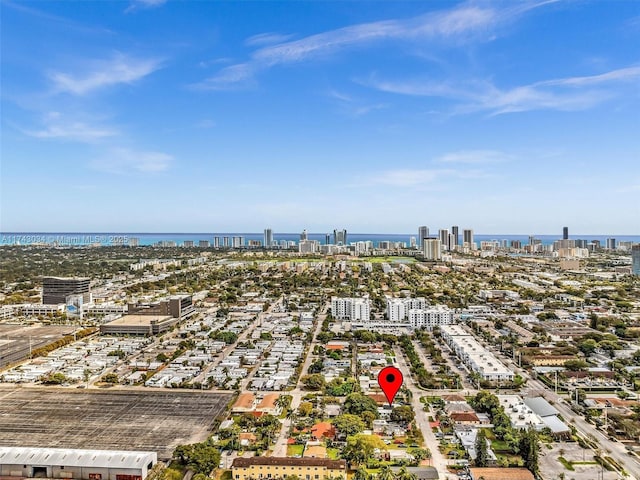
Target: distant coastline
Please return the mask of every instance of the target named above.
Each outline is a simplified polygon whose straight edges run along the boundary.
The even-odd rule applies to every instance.
[[[189,233],[99,232],[0,232],[0,246],[7,245],[23,245],[44,244],[76,246],[99,244],[106,246],[127,243],[130,238],[137,238],[140,246],[151,246],[159,242],[175,242],[179,247],[185,241],[206,241],[213,242],[214,237],[225,237],[243,236],[245,243],[251,240],[263,241],[263,233],[247,233],[231,232],[209,233]],[[381,241],[404,242],[409,243],[411,237],[417,237],[417,233],[410,234],[348,233],[347,242],[370,241],[376,244]],[[617,242],[640,242],[640,235],[602,235],[579,234],[569,235],[570,239],[582,239],[590,241],[596,240],[605,246],[607,238],[615,238]],[[484,241],[519,241],[524,245],[529,243],[529,234],[475,234],[473,240],[477,243]],[[273,232],[273,240],[300,241],[300,233],[283,233]],[[533,235],[544,244],[551,244],[556,240],[561,239],[562,235]],[[308,240],[318,240],[321,244],[325,243],[327,233],[308,233]],[[437,230],[430,235],[436,237]]]

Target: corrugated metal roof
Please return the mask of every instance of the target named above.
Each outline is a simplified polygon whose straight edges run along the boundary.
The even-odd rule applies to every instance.
[[[546,416],[541,418],[545,424],[551,431],[553,433],[564,433],[570,431],[569,427],[556,416]]]
[[[532,398],[525,398],[524,402],[533,412],[541,417],[551,416],[559,414],[559,411],[552,406],[547,400],[542,397],[534,397]]]
[[[67,466],[111,468],[117,467],[122,468],[141,469],[149,463],[157,463],[157,454],[153,452],[127,451],[91,450],[48,448],[14,447],[0,447],[0,465],[8,464]]]

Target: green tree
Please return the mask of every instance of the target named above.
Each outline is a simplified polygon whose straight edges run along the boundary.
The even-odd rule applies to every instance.
[[[578,347],[581,352],[586,356],[588,356],[592,355],[595,351],[598,345],[595,339],[591,338],[587,338],[578,344]]]
[[[371,475],[369,474],[364,466],[360,466],[353,475],[352,480],[371,480]]]
[[[395,476],[395,480],[417,480],[417,476],[413,473],[409,472],[406,466],[402,466],[399,470]]]
[[[117,384],[119,382],[119,378],[118,375],[112,372],[104,375],[101,377],[101,381],[107,383],[113,384]]]
[[[489,461],[489,457],[486,436],[484,429],[479,429],[476,437],[475,446],[476,452],[475,465],[478,467],[486,467]]]
[[[298,412],[300,416],[305,417],[309,416],[312,413],[313,409],[313,405],[311,402],[306,401],[302,402],[301,402],[298,408]]]
[[[63,374],[58,372],[59,373],[54,373],[47,376],[43,381],[44,384],[51,385],[59,385],[68,381],[67,377]]]
[[[377,403],[371,397],[358,393],[352,393],[347,396],[344,403],[343,408],[346,413],[357,415],[362,415],[362,413],[368,411],[374,413],[378,417],[378,410]]]
[[[567,370],[572,371],[579,371],[584,370],[588,367],[588,363],[586,361],[579,359],[570,359],[572,360],[567,360],[564,364],[564,366]]]
[[[406,405],[393,408],[393,409],[390,415],[390,419],[395,422],[406,425],[412,422],[415,418],[415,414],[411,406]]]
[[[360,416],[365,423],[366,427],[368,428],[372,428],[373,422],[373,421],[377,419],[378,415],[377,410],[376,412],[368,411],[364,411]]]
[[[389,465],[384,465],[379,471],[376,476],[376,480],[395,480],[395,475],[393,471]]]
[[[373,435],[358,434],[347,438],[347,444],[343,452],[343,457],[351,463],[359,465],[370,459],[374,456],[376,450],[382,450],[386,448],[386,446],[379,436]]]
[[[478,411],[484,413],[490,413],[493,411],[498,409],[500,405],[499,400],[497,396],[487,391],[480,391],[471,401],[473,407]]]
[[[319,359],[310,364],[310,365],[308,369],[308,373],[311,374],[319,373],[322,371],[323,367],[323,359]]]
[[[524,462],[524,466],[530,470],[537,479],[539,471],[539,441],[537,433],[531,426],[529,429],[522,431],[520,439],[520,452]]]
[[[182,465],[188,467],[196,473],[208,475],[219,465],[221,457],[220,453],[217,448],[210,446],[205,442],[196,444],[184,445],[180,445],[175,449],[173,457]]]
[[[351,414],[343,414],[338,416],[333,420],[333,424],[338,431],[343,434],[347,436],[351,436],[355,434],[360,433],[364,430],[366,426],[362,419],[359,416]]]
[[[324,389],[326,383],[324,377],[320,374],[313,374],[302,377],[301,381],[304,385],[306,389],[316,391]]]

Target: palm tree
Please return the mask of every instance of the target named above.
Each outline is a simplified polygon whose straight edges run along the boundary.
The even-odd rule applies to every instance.
[[[429,460],[429,465],[431,465],[431,460],[433,456],[431,450],[428,448],[426,448],[425,458]]]
[[[364,467],[365,466],[360,466],[356,471],[353,476],[352,480],[371,480],[371,476]]]
[[[395,480],[415,480],[418,478],[415,474],[408,471],[406,466],[402,466],[396,475]]]
[[[295,423],[296,422],[298,418],[298,414],[297,413],[294,409],[291,409],[287,411],[286,418],[292,422],[293,423]]]
[[[395,480],[395,476],[394,473],[389,465],[386,465],[381,468],[376,476],[376,480]]]

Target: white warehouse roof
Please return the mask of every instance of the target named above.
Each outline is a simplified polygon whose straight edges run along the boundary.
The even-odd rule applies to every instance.
[[[17,464],[30,465],[36,464],[41,465],[110,468],[142,469],[152,462],[157,463],[157,454],[153,452],[128,451],[91,450],[48,448],[20,447],[0,447],[0,465],[4,464],[11,465]]]

